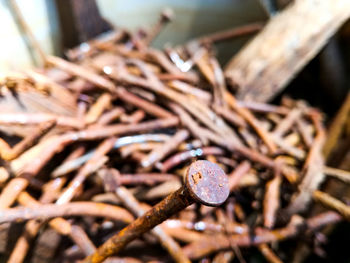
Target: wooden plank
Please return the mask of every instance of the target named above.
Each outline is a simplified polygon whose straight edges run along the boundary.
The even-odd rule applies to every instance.
[[[320,50],[327,42],[328,40],[350,16],[350,0],[297,0],[292,3],[283,11],[279,14],[273,17],[262,31],[235,56],[231,60],[226,67],[225,74],[229,81],[238,87],[237,98],[243,100],[253,100],[261,102],[265,102],[270,100],[276,96],[293,78]]]

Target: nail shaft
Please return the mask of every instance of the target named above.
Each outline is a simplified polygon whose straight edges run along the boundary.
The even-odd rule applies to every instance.
[[[210,206],[217,206],[222,204],[227,198],[229,193],[227,177],[220,167],[207,161],[197,161],[190,166],[186,174],[185,185],[178,190],[166,197],[166,198],[133,222],[114,236],[105,242],[102,246],[97,249],[96,253],[84,259],[83,263],[97,263],[101,262],[108,257],[118,252],[126,246],[130,242],[138,237],[142,234],[148,231],[168,218],[172,215],[182,210],[194,202],[197,201]]]

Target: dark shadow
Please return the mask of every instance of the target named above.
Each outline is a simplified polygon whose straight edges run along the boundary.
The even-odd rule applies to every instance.
[[[56,10],[58,25],[60,29],[61,41],[63,49],[71,48],[76,46],[83,42],[87,41],[107,31],[111,30],[111,26],[106,20],[101,17],[97,4],[95,0],[56,0],[51,3],[55,6]]]

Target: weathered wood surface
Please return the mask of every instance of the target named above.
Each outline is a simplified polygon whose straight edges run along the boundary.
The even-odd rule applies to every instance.
[[[350,0],[297,0],[292,3],[283,11],[279,14],[273,17],[262,31],[235,56],[231,60],[227,65],[225,71],[225,75],[232,83],[238,87],[238,91],[237,95],[238,99],[251,100],[262,102],[268,101],[275,97],[293,78],[320,50],[337,30],[350,16]]]

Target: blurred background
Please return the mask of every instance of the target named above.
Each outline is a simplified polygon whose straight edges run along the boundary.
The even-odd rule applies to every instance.
[[[96,2],[101,15],[114,26],[124,27],[130,30],[135,30],[139,28],[153,25],[158,19],[160,13],[165,6],[172,8],[176,16],[175,20],[167,26],[166,30],[162,31],[154,43],[155,47],[163,47],[166,43],[180,44],[195,37],[251,22],[267,20],[267,15],[257,0],[193,0],[189,1],[183,0],[158,0],[152,1],[132,0],[128,1],[112,0],[98,0]],[[73,25],[62,25],[62,21],[67,21],[67,17],[63,19],[62,14],[72,1],[52,0],[18,0],[17,3],[26,21],[45,52],[49,54],[61,55],[64,49],[74,46],[81,42],[73,34],[65,36],[65,30]],[[25,35],[20,31],[15,18],[7,0],[0,0],[0,22],[1,26],[0,35],[0,72],[13,69],[32,66],[35,60],[26,42]],[[249,39],[245,37],[218,45],[221,61],[225,62]],[[80,2],[94,2],[92,1],[75,1]],[[97,25],[96,21],[89,21]],[[88,18],[85,23],[89,23]]]
[[[18,0],[17,4],[26,22],[45,53],[63,56],[65,51],[97,36],[102,32],[108,31],[115,27],[125,28],[132,31],[142,28],[147,29],[156,23],[162,10],[166,7],[170,7],[174,12],[176,18],[170,23],[160,33],[152,44],[154,47],[161,48],[165,46],[182,44],[197,37],[246,24],[257,22],[267,22],[271,13],[270,9],[279,10],[275,7],[269,8],[268,3],[281,3],[290,1],[280,0],[276,1],[256,0],[190,0],[155,0],[151,1],[133,0],[128,1],[112,0],[83,0],[73,1],[51,0]],[[287,92],[297,97],[305,99],[330,114],[334,114],[347,92],[348,78],[346,72],[348,68],[349,53],[347,49],[349,43],[348,36],[348,22],[328,43],[324,49],[306,67],[287,88]],[[15,13],[8,0],[0,0],[0,22],[2,26],[0,32],[0,76],[4,76],[10,71],[21,68],[23,69],[38,65],[36,56],[18,22]],[[217,56],[222,66],[254,35],[249,34],[227,41],[221,42],[216,45]],[[96,14],[97,9],[100,15],[100,19],[87,14]],[[84,34],[89,31],[89,35]]]

